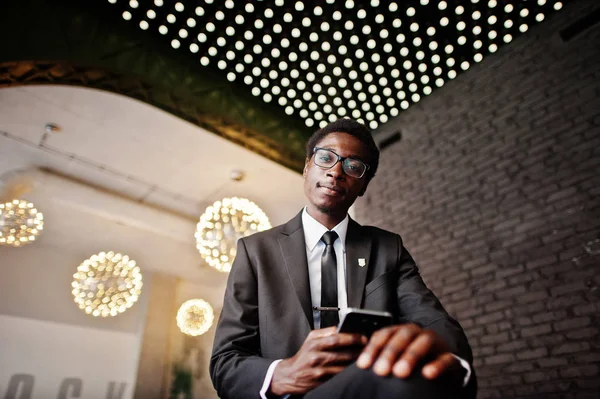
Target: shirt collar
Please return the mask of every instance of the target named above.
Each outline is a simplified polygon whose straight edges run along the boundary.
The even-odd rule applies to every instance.
[[[302,221],[306,245],[309,251],[312,252],[321,239],[324,233],[330,231],[310,215],[308,213],[305,206],[302,213]],[[337,225],[331,230],[334,231],[338,234],[343,249],[345,252],[345,240],[349,221],[349,217],[348,215]]]

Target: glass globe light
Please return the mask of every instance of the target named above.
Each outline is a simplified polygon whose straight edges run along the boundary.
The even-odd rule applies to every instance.
[[[0,204],[0,245],[4,245],[18,247],[25,245],[35,240],[36,236],[38,236],[43,229],[43,214],[37,211],[33,204],[24,200],[14,199],[13,201]]]
[[[237,239],[271,228],[269,220],[263,211],[253,202],[244,198],[232,197],[217,201],[213,205],[208,207],[200,218],[195,235],[198,250],[200,254],[211,267],[223,272],[229,272],[237,251]]]
[[[212,326],[214,319],[214,315],[213,308],[204,299],[191,299],[182,304],[177,313],[176,319],[178,328],[185,334],[192,336],[198,336],[204,334]]]
[[[72,289],[74,300],[85,313],[97,317],[115,316],[126,311],[138,300],[142,286],[142,275],[135,261],[123,254],[111,252],[103,252],[93,255],[78,266],[77,271],[73,276]]]

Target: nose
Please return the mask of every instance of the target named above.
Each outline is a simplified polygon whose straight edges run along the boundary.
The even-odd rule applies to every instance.
[[[338,179],[342,178],[345,174],[343,171],[342,162],[337,162],[333,167],[328,170],[327,171],[327,175],[337,180]]]

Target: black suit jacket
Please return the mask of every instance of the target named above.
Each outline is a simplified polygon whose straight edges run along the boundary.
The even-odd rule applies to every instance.
[[[284,225],[239,240],[236,257],[228,279],[222,311],[218,322],[210,365],[210,375],[221,399],[257,398],[269,365],[275,360],[294,356],[313,327],[312,309],[304,234],[300,213]],[[433,293],[426,287],[411,256],[403,246],[399,235],[375,227],[361,226],[350,218],[346,239],[346,267],[348,306],[376,310],[384,310],[393,314],[397,323],[410,322],[435,331],[445,339],[453,353],[472,363],[472,353],[462,328],[454,319],[449,316]],[[358,266],[359,257],[367,260],[364,267]]]

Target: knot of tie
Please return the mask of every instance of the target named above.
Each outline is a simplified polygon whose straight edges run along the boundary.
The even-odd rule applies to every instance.
[[[323,241],[327,246],[332,245],[338,237],[338,234],[334,231],[328,231],[322,236],[321,241]]]

